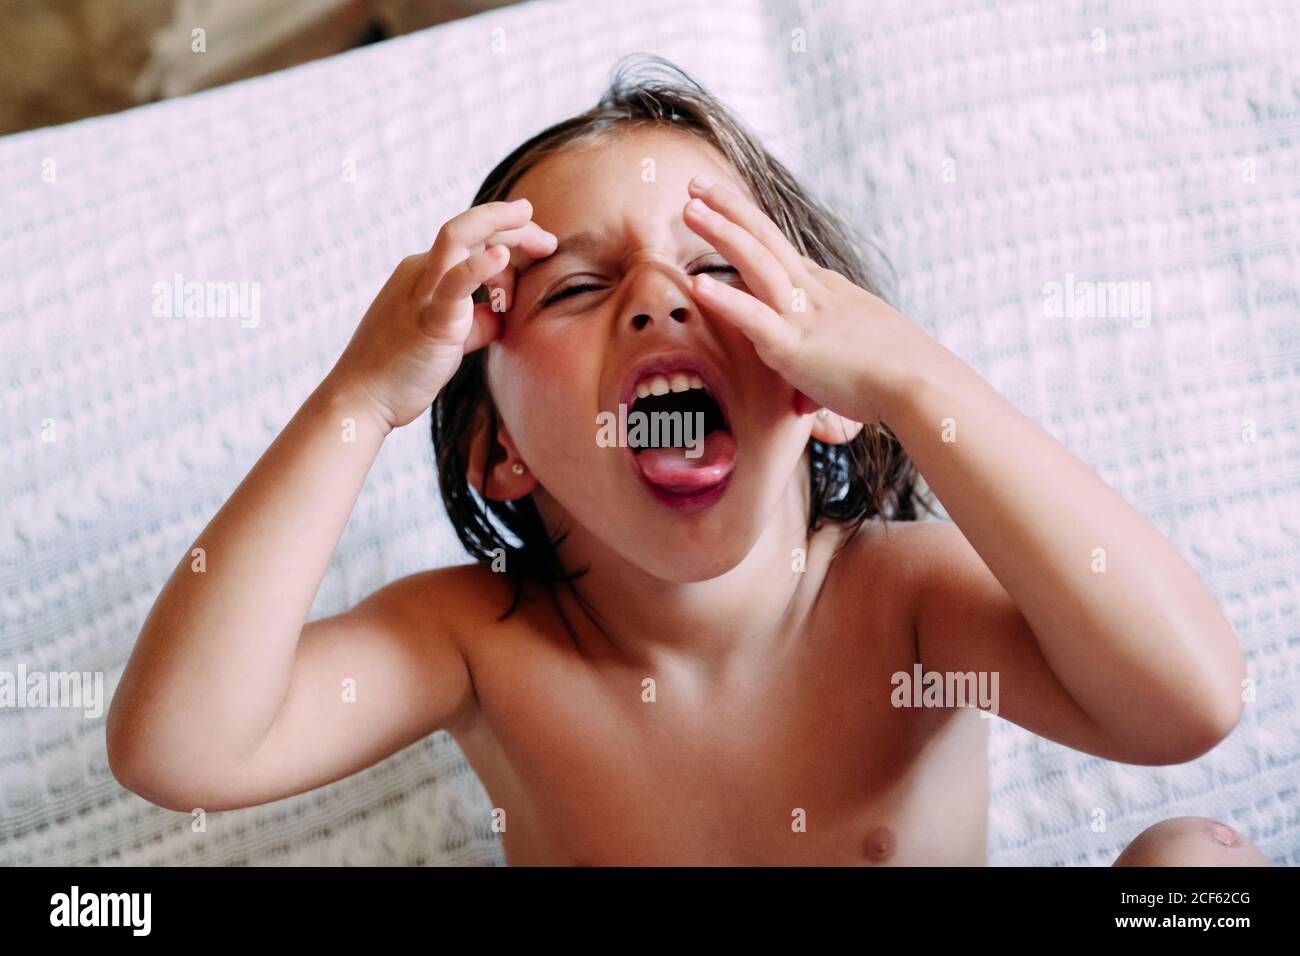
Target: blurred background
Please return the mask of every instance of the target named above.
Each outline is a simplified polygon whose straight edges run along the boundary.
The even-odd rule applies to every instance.
[[[285,68],[370,43],[511,4],[517,0],[0,0],[0,135],[68,122],[185,94]]]

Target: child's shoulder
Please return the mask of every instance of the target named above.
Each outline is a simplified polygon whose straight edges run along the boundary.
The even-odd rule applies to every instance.
[[[897,521],[878,519],[864,523],[857,532],[836,542],[831,571],[837,579],[848,582],[851,590],[869,585],[873,596],[887,596],[901,610],[910,609],[918,596],[943,568],[951,566],[953,555],[964,546],[969,547],[956,525],[946,520]]]
[[[878,518],[863,523],[855,534],[846,529],[838,532],[839,538],[834,544],[841,546],[836,553],[837,561],[847,558],[849,562],[859,566],[864,562],[880,562],[899,570],[912,571],[955,546],[962,535],[951,521],[935,519],[921,520],[886,520]]]
[[[402,622],[424,629],[435,623],[451,637],[477,633],[497,620],[512,601],[513,595],[508,575],[495,573],[479,564],[462,564],[416,572],[390,582],[373,593],[367,600],[377,611],[395,622]]]

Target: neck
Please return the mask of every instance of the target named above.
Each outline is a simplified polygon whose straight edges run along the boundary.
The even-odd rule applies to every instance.
[[[796,547],[808,555],[809,539],[807,524],[809,490],[805,468],[789,484],[775,515],[769,520],[752,549],[738,565],[713,579],[683,583],[666,581],[649,574],[603,546],[575,526],[560,547],[560,560],[565,568],[586,567],[590,569],[572,584],[599,624],[593,623],[568,595],[563,598],[580,648],[586,656],[612,658],[653,669],[668,666],[688,666],[712,672],[728,669],[742,654],[768,651],[788,633],[790,622],[803,613],[807,577],[794,568]]]

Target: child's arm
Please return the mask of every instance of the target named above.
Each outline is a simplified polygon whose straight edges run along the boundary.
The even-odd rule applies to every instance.
[[[1112,759],[1141,764],[1179,763],[1202,755],[1225,737],[1241,718],[1244,660],[1233,630],[1196,574],[1159,531],[1096,474],[1007,401],[957,356],[936,344],[918,351],[886,420],[960,530],[946,524],[918,529],[910,536],[917,578],[915,621],[919,658],[925,670],[1000,672],[1000,714],[1046,737]]]
[[[421,414],[467,352],[499,334],[500,317],[469,295],[508,261],[509,250],[546,244],[527,207],[492,202],[466,211],[444,226],[430,252],[404,260],[374,302],[335,368],[298,411],[193,545],[156,600],[113,698],[107,722],[108,753],[113,772],[125,785],[153,802],[175,809],[228,809],[263,802],[315,787],[354,772],[458,718],[473,701],[472,680],[455,635],[456,614],[430,574],[395,582],[344,614],[304,626],[304,620],[369,469],[387,433]]]
[[[1243,657],[1231,627],[1195,573],[1156,529],[1101,479],[1001,396],[965,363],[867,291],[799,253],[761,209],[735,188],[694,181],[690,190],[704,205],[684,208],[685,222],[736,265],[750,292],[697,275],[692,291],[707,315],[742,330],[765,362],[794,387],[799,410],[825,407],[854,422],[887,422],[959,528],[913,529],[917,644],[925,670],[999,672],[1000,714],[1042,735],[1109,758],[1138,763],[1175,763],[1199,756],[1229,733],[1242,714]]]
[[[199,537],[204,571],[187,554],[157,599],[115,693],[106,725],[110,762],[119,781],[148,800],[173,809],[227,809],[264,802],[328,782],[360,768],[436,729],[467,703],[471,690],[466,666],[447,630],[436,624],[422,633],[407,629],[391,595],[377,594],[345,615],[303,626],[310,604],[385,433],[365,401],[332,388],[328,382],[313,393]],[[356,421],[356,443],[341,442],[342,419]],[[356,681],[356,704],[345,704],[343,680]]]

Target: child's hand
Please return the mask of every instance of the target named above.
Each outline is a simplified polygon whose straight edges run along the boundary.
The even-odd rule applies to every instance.
[[[858,422],[879,422],[902,390],[905,375],[936,343],[877,297],[832,270],[823,268],[798,252],[761,208],[729,184],[699,186],[698,177],[689,184],[694,199],[685,206],[684,221],[737,267],[749,292],[699,274],[693,279],[693,293],[707,315],[729,322],[748,337],[762,360],[814,403],[800,409],[811,412],[818,404],[845,418]]]
[[[504,296],[492,296],[496,301],[473,303],[471,296],[480,286],[495,279],[501,287],[513,291],[512,256],[539,258],[554,252],[555,238],[531,221],[532,209],[526,198],[510,202],[491,202],[470,208],[443,224],[430,251],[405,258],[378,294],[330,375],[336,383],[373,402],[375,411],[390,430],[418,418],[457,369],[464,355],[496,339],[501,332],[501,313],[509,308]]]

